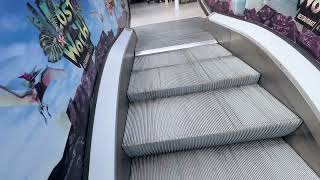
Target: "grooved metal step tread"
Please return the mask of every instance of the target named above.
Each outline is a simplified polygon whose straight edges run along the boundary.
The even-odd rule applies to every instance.
[[[138,41],[136,51],[139,51],[152,49],[170,46],[176,45],[180,45],[189,43],[200,42],[215,39],[212,35],[207,32],[203,31],[199,32],[195,32],[188,34],[180,33],[182,32],[176,33],[171,33],[166,37],[167,36],[163,36],[155,37],[155,36],[144,38],[139,38]],[[141,47],[140,44],[144,44]]]
[[[212,35],[205,31],[204,26],[206,24],[206,20],[203,18],[190,18],[176,21],[166,22],[148,25],[137,27],[134,28],[136,32],[138,37],[138,41],[136,47],[136,51],[140,51],[145,50],[170,46],[184,44],[188,43],[205,41],[215,39]]]
[[[319,178],[313,171],[287,143],[280,139],[264,140],[238,144],[219,146],[211,148],[166,154],[148,156],[133,159],[131,166],[131,176],[130,180],[303,180],[319,180]]]
[[[193,63],[151,69],[132,73],[127,94],[129,101],[133,102],[166,97],[183,95],[192,93],[201,92],[222,88],[234,87],[236,86],[254,84],[258,82],[260,74],[237,58],[233,56],[228,56],[205,61],[201,61]]]
[[[123,147],[125,151],[130,157],[139,156],[205,147],[247,141],[284,136],[292,132],[301,124],[301,120],[293,113],[266,91],[258,85],[251,85],[234,88],[198,93],[182,96],[152,100],[148,101],[131,103],[128,110],[126,126],[123,141]]]
[[[219,44],[216,44],[212,45],[207,45],[189,48],[187,49],[173,51],[161,53],[153,54],[149,55],[139,56],[135,58],[133,67],[132,71],[134,72],[152,69],[156,68],[172,66],[172,65],[189,64],[195,62],[196,62],[217,58],[227,56],[231,56],[232,54],[220,45]]]

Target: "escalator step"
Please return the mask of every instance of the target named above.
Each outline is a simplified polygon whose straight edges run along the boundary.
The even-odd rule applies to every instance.
[[[133,102],[138,101],[176,96],[199,92],[202,92],[216,89],[233,87],[237,86],[254,84],[258,82],[260,74],[237,58],[233,56],[228,56],[205,61],[201,61],[192,63],[152,69],[132,73],[127,94],[129,101]]]
[[[214,37],[210,34],[207,32],[203,31],[201,32],[196,32],[189,34],[183,34],[183,32],[179,32],[175,34],[172,31],[171,33],[164,36],[162,35],[158,35],[158,39],[154,40],[156,37],[140,37],[137,44],[136,51],[141,51],[153,49],[166,47],[180,45],[192,43],[194,43],[206,41],[214,39]],[[140,45],[143,44],[142,46]]]
[[[319,177],[313,171],[295,152],[289,145],[280,139],[275,139],[249,142],[245,143],[220,146],[211,148],[166,154],[148,156],[136,158],[132,160],[131,171],[131,180],[217,180],[225,179],[232,180],[313,180],[319,180]]]
[[[136,57],[134,63],[132,71],[134,72],[138,71],[147,70],[155,68],[164,67],[175,65],[192,63],[193,62],[206,60],[221,57],[227,56],[231,56],[232,54],[220,45],[219,44],[215,44],[213,45],[209,45],[201,46],[185,49],[167,52],[148,55],[140,56]]]
[[[214,39],[214,37],[203,28],[206,23],[206,18],[193,18],[191,19],[166,22],[149,25],[137,27],[134,28],[139,38],[136,47],[136,51],[140,51],[152,49],[165,47],[185,44],[189,43],[200,42]]]
[[[284,136],[292,132],[301,124],[301,120],[293,113],[266,91],[258,85],[252,85],[206,92],[168,98],[131,103],[129,107],[126,126],[123,141],[123,147],[125,151],[130,157],[139,156],[190,149],[247,141]]]

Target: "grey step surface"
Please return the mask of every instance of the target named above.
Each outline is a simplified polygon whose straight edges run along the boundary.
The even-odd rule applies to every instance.
[[[166,67],[161,67],[162,63],[154,63],[161,68],[155,68],[142,71],[133,72],[131,76],[127,94],[129,101],[133,102],[166,97],[183,95],[192,93],[201,92],[222,88],[226,88],[244,85],[254,84],[258,82],[260,74],[237,58],[233,56],[227,56],[223,57],[201,61],[200,58],[195,58],[187,64],[174,65]],[[168,56],[179,56],[176,53]]]
[[[180,152],[142,157],[133,159],[131,167],[131,180],[319,180],[319,178],[313,171],[295,152],[292,148],[281,139],[275,139],[271,140],[266,140],[237,144],[221,146],[205,149]]]
[[[132,71],[134,72],[152,69],[156,68],[172,66],[172,65],[189,64],[195,62],[203,61],[221,57],[229,56],[233,55],[219,44],[214,44],[212,45],[206,45],[189,48],[185,49],[166,52],[154,54],[149,55],[139,56],[135,58],[133,67]]]
[[[198,18],[192,18],[183,20],[173,21],[137,27],[134,28],[137,34],[138,38],[136,49],[137,53],[139,51],[158,48],[176,45],[180,45],[188,43],[198,42],[215,39],[211,34],[210,34],[204,30],[203,26],[207,21],[203,18],[196,17]]]
[[[131,103],[128,110],[126,126],[123,141],[123,148],[128,155],[132,157],[190,149],[247,141],[278,137],[284,136],[292,132],[301,124],[301,120],[293,113],[266,91],[258,85],[252,85],[226,89],[218,90],[181,96]]]

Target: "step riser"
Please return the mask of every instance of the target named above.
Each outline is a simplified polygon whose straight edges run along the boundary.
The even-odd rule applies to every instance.
[[[257,85],[251,85],[206,92],[142,102],[138,102],[130,104],[127,117],[126,129],[124,134],[123,147],[126,153],[131,157],[162,153],[207,147],[226,144],[284,136],[292,132],[299,127],[302,121],[293,113],[261,87]]]
[[[267,140],[236,144],[205,149],[165,154],[155,155],[136,158],[132,159],[131,172],[131,180],[318,180],[319,178],[305,162],[296,154],[292,148],[281,139]]]
[[[237,58],[233,56],[225,56],[223,57],[201,61],[166,67],[156,68],[144,71],[137,72],[132,74],[127,95],[130,102],[162,98],[174,96],[179,96],[188,94],[228,88],[254,84],[258,82],[260,74]]]
[[[191,63],[209,60],[218,58],[223,57],[232,56],[232,54],[220,45],[218,44],[213,44],[215,45],[203,46],[195,47],[187,49],[173,51],[162,53],[147,55],[136,57],[134,63],[132,71],[134,72],[146,70],[155,68],[159,68],[167,66],[171,66],[175,65]]]
[[[205,84],[196,85],[187,87],[181,87],[156,91],[145,92],[141,93],[132,93],[128,94],[128,98],[130,102],[133,102],[142,101],[161,98],[165,98],[175,96],[180,96],[195,93],[210,91],[218,89],[221,89],[235,87],[239,86],[255,84],[259,81],[260,77],[260,73],[255,75],[250,75],[241,77],[226,79]]]
[[[123,146],[123,148],[129,157],[135,157],[156,154],[168,153],[177,151],[197,149],[210,147],[220,145],[230,144],[249,141],[265,139],[279,137],[287,135],[296,130],[300,125],[292,122],[287,122],[276,125],[261,127],[250,128],[243,130],[223,133],[204,136],[194,137],[183,139],[178,139],[170,141],[165,141],[145,144],[133,146]],[[277,127],[279,126],[283,127],[280,129]]]

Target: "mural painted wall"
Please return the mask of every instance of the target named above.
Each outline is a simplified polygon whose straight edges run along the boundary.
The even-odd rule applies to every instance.
[[[308,51],[320,64],[320,15],[320,1],[316,0],[206,0],[208,6],[214,11],[233,16],[262,26],[274,32],[280,36],[286,37],[291,41],[299,45]]]
[[[0,118],[0,144],[1,148],[0,161],[0,179],[23,180],[51,179],[83,179],[85,167],[84,163],[87,138],[89,120],[90,115],[93,111],[92,106],[94,100],[93,95],[94,90],[97,85],[97,78],[101,73],[109,51],[116,38],[124,27],[128,26],[128,5],[126,0],[12,0],[0,2]]]

